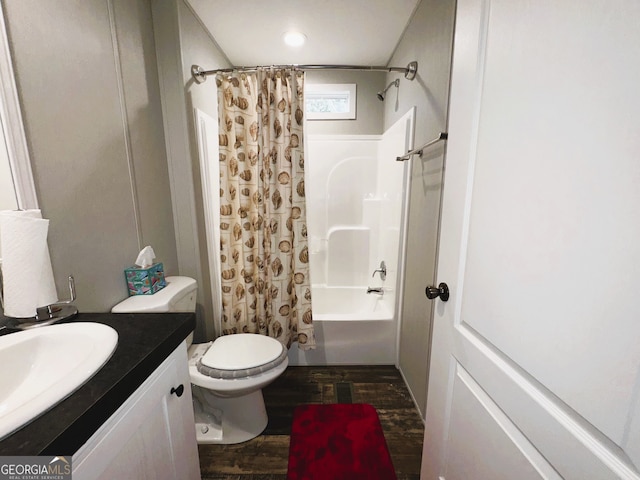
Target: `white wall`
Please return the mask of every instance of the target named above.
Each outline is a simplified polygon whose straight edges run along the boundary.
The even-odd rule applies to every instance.
[[[427,371],[432,313],[432,302],[426,298],[424,291],[426,286],[435,282],[435,272],[444,154],[444,144],[440,143],[427,150],[422,158],[415,156],[411,162],[409,205],[405,212],[408,216],[408,228],[406,246],[406,264],[404,280],[404,296],[402,300],[399,358],[399,365],[417,405],[424,415],[426,400]],[[449,78],[455,4],[454,0],[422,0],[412,18],[390,62],[395,65],[404,65],[413,60],[418,61],[418,72],[414,81],[408,81],[398,74],[389,74],[387,81],[400,77],[398,106],[385,102],[385,115],[384,122],[386,129],[411,107],[416,107],[415,136],[414,146],[420,146],[437,137],[440,131],[446,131]]]
[[[0,210],[14,210],[17,208],[17,204],[15,192],[13,186],[12,176],[7,153],[6,146],[4,142],[4,136],[0,135]]]
[[[350,120],[312,120],[307,122],[306,131],[307,135],[316,135],[320,134],[327,135],[333,134],[348,135],[372,135],[381,134],[384,130],[383,118],[384,110],[384,104],[377,99],[376,93],[384,88],[384,83],[386,76],[385,72],[352,71],[336,70],[313,70],[306,72],[305,83],[310,84],[356,84],[356,119]]]
[[[67,298],[67,275],[74,274],[78,296],[76,304],[81,311],[106,311],[127,296],[123,270],[134,262],[140,248],[150,243],[168,274],[178,273],[164,141],[151,13],[148,0],[91,0],[56,2],[33,0],[5,0],[3,4],[25,129],[39,202],[45,217],[50,219],[49,244],[59,295]]]
[[[207,339],[212,339],[219,334],[218,325],[222,316],[221,311],[219,284],[220,278],[219,267],[212,271],[211,265],[219,265],[219,240],[212,250],[210,243],[215,241],[213,232],[207,232],[205,216],[208,211],[204,204],[203,177],[198,151],[195,118],[196,109],[208,116],[216,125],[216,130],[208,135],[214,143],[215,157],[212,161],[217,162],[217,125],[218,113],[216,78],[211,77],[203,84],[194,83],[191,73],[191,65],[198,64],[207,69],[227,67],[231,64],[185,0],[180,0],[177,5],[180,24],[180,41],[182,56],[182,71],[188,123],[188,134],[193,182],[196,221],[190,233],[197,236],[199,263],[201,271],[199,279],[202,310],[203,329],[198,331]],[[214,197],[219,209],[218,186],[214,186],[211,193]],[[215,254],[218,258],[210,258],[211,254]],[[199,334],[198,341],[205,339]],[[219,225],[219,218],[215,224]]]
[[[218,272],[210,272],[203,206],[194,109],[198,108],[213,118],[217,118],[217,92],[215,80],[211,78],[203,84],[196,84],[191,75],[191,64],[199,64],[208,69],[222,68],[230,65],[204,27],[183,0],[152,0],[158,57],[159,74],[162,92],[163,112],[167,154],[169,166],[176,235],[176,244],[181,274],[194,278],[198,283],[198,320],[195,336],[196,342],[215,338],[215,316],[210,278]]]
[[[0,210],[15,210],[17,207],[17,203],[9,161],[3,135],[0,135]],[[2,257],[2,252],[0,249],[0,260]]]

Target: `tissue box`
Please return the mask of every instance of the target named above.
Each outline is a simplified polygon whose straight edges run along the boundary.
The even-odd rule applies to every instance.
[[[163,263],[156,263],[147,268],[141,268],[137,266],[133,266],[125,269],[124,271],[128,289],[130,296],[137,295],[148,295],[153,294],[160,290],[166,286],[166,281],[164,275]]]

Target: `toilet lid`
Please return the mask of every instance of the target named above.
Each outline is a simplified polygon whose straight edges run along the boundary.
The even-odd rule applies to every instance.
[[[248,369],[261,366],[273,361],[282,355],[284,347],[279,341],[267,336],[255,334],[233,334],[223,336],[216,339],[201,359],[201,363],[208,367],[221,370],[233,370]]]

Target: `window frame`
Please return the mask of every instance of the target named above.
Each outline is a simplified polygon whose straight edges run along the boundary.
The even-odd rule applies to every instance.
[[[356,120],[356,101],[357,89],[356,84],[305,84],[305,115],[307,120]],[[307,110],[306,103],[309,96],[315,94],[325,94],[338,93],[342,94],[348,92],[348,103],[349,107],[347,112],[311,112]]]

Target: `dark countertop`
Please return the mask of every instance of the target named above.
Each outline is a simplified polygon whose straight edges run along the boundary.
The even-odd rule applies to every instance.
[[[113,327],[118,333],[118,344],[111,358],[91,379],[70,396],[45,413],[0,442],[0,456],[17,455],[56,455],[72,456],[148,377],[178,346],[195,329],[195,313],[125,314],[96,313],[80,313],[73,321],[101,323]],[[0,368],[12,368],[9,364]]]

